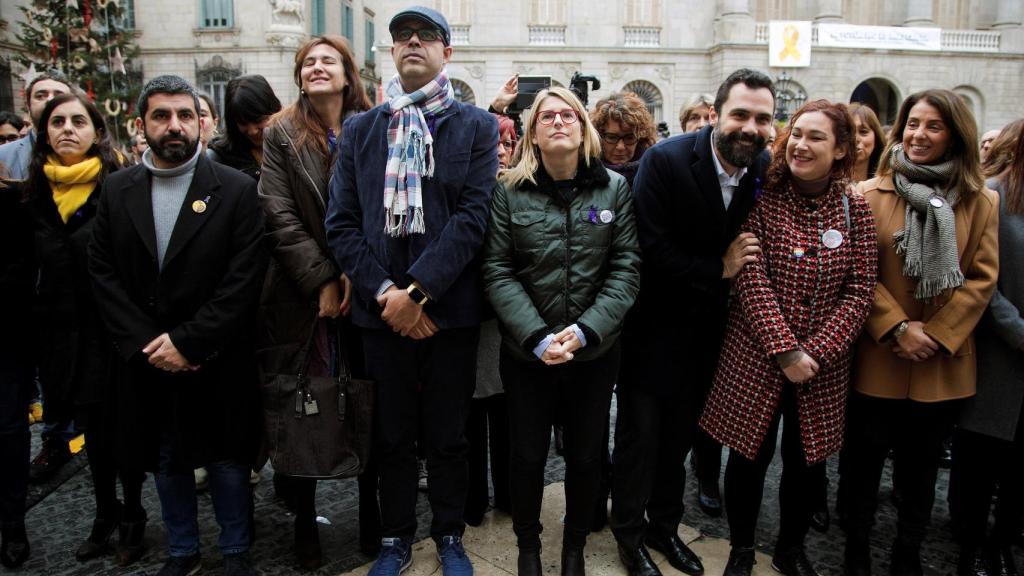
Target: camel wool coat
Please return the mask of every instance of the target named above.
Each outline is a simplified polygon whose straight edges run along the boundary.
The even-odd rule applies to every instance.
[[[916,281],[903,275],[903,257],[898,255],[893,244],[893,234],[904,227],[906,202],[897,194],[891,177],[885,176],[863,182],[857,186],[871,207],[877,227],[878,251],[878,278],[873,305],[856,349],[853,386],[856,391],[868,396],[891,399],[909,399],[920,402],[934,402],[966,398],[974,395],[976,390],[976,367],[974,329],[987,307],[995,289],[999,266],[998,241],[998,196],[987,188],[957,204],[954,209],[960,266],[965,278],[964,284],[927,302],[914,299]],[[924,322],[924,332],[940,345],[939,353],[922,362],[903,360],[891,351],[891,333],[903,320]]]

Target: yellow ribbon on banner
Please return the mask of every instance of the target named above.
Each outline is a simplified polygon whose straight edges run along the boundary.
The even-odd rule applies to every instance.
[[[799,40],[799,31],[795,26],[790,24],[785,26],[783,33],[783,38],[784,46],[782,50],[779,54],[779,61],[781,62],[791,57],[799,63],[801,60],[801,54],[797,48],[797,44]]]

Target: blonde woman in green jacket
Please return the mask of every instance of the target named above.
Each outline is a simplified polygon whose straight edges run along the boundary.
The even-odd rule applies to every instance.
[[[501,323],[500,374],[508,396],[511,427],[511,493],[514,529],[519,545],[519,575],[541,574],[539,519],[551,426],[556,418],[564,425],[567,505],[562,548],[562,575],[584,575],[583,551],[600,482],[601,439],[619,364],[618,334],[639,289],[639,249],[629,189],[623,177],[603,168],[599,137],[580,101],[569,90],[553,88],[539,92],[526,124],[515,167],[501,177],[492,197],[492,214],[484,249],[483,273],[487,295]]]

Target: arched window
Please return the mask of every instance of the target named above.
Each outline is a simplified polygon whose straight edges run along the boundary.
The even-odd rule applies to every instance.
[[[233,67],[226,63],[220,55],[214,55],[207,64],[201,67],[196,66],[196,77],[198,88],[211,96],[216,104],[222,121],[224,114],[224,98],[228,81],[242,74],[241,66]]]
[[[875,112],[883,126],[891,124],[895,122],[901,98],[895,86],[888,80],[881,78],[870,78],[860,83],[852,93],[850,99],[851,103],[863,103]]]
[[[450,82],[454,92],[455,99],[463,103],[475,105],[475,95],[471,87],[466,82],[456,79],[451,79]]]
[[[643,80],[635,80],[626,84],[622,89],[623,92],[632,92],[636,94],[644,101],[656,124],[662,121],[663,99],[661,92],[653,83]]]
[[[984,99],[980,91],[971,86],[965,85],[959,85],[952,90],[961,97],[973,114],[977,125],[980,128],[986,125],[984,107]]]

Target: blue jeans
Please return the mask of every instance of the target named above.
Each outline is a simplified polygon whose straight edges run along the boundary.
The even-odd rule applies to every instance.
[[[208,482],[217,522],[221,529],[218,545],[224,555],[246,552],[249,547],[249,508],[251,504],[249,480],[250,474],[248,466],[230,460],[207,464]],[[172,557],[186,557],[199,552],[199,534],[197,518],[197,504],[194,475],[191,470],[184,473],[168,472],[172,449],[166,440],[161,446],[159,470],[155,477],[157,490],[161,503],[161,513],[167,530],[169,552]]]

